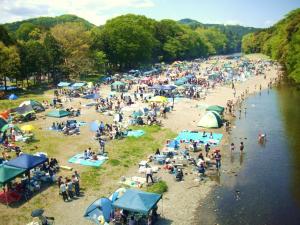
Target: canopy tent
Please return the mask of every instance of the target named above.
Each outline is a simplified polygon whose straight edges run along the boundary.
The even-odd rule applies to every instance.
[[[108,222],[110,221],[110,217],[112,210],[112,201],[107,198],[102,198],[95,200],[86,210],[84,217],[96,223],[96,224],[100,224],[98,219],[100,216],[104,216],[103,217],[106,222]]]
[[[132,212],[141,213],[147,215],[149,214],[150,210],[151,210],[155,207],[158,202],[162,197],[163,196],[159,194],[146,192],[132,189],[128,189],[124,194],[124,195],[117,200],[112,204],[114,208],[117,208],[126,210]]]
[[[152,98],[151,97],[150,102],[167,103],[168,101],[168,99],[166,97],[162,96],[156,96]]]
[[[4,186],[9,182],[25,172],[25,169],[13,167],[8,165],[2,164],[4,165],[0,165],[0,186]]]
[[[71,83],[67,82],[61,82],[56,85],[59,87],[67,87],[71,85]]]
[[[10,94],[12,95],[9,95],[8,99],[10,100],[14,100],[18,99],[18,96],[14,94]]]
[[[23,105],[21,106],[20,106],[12,110],[14,112],[25,117],[29,114],[35,114],[35,111],[31,105]]]
[[[18,157],[7,162],[6,165],[27,170],[29,170],[35,168],[35,167],[44,163],[49,159],[43,156],[39,156],[31,155],[23,153]]]
[[[88,99],[99,99],[100,98],[99,94],[89,94],[84,96],[83,97],[83,98]]]
[[[75,83],[71,85],[71,88],[76,89],[78,89],[86,85],[86,83],[84,82],[77,82],[79,83]]]
[[[124,82],[119,81],[115,81],[115,82],[111,84],[111,91],[125,91],[126,83]]]
[[[217,112],[213,111],[207,111],[205,115],[201,118],[198,124],[198,126],[208,128],[218,128],[222,126],[222,120],[220,116]]]
[[[64,117],[70,115],[70,112],[69,112],[65,110],[59,109],[60,110],[55,110],[51,111],[48,113],[47,114],[48,117],[52,117],[59,118]]]
[[[3,127],[8,123],[2,118],[0,118],[0,129],[2,129],[2,127]]]
[[[222,115],[224,111],[224,107],[216,105],[212,105],[210,106],[205,110],[208,111],[214,111],[221,115]]]
[[[182,78],[181,78],[175,81],[174,84],[178,86],[183,85],[186,81],[187,83],[188,79],[184,77]]]
[[[25,105],[27,106],[30,105],[33,109],[36,112],[40,112],[45,110],[45,109],[41,103],[37,101],[33,100],[27,100],[29,101],[25,101],[20,104],[19,107],[21,107]]]
[[[114,202],[121,197],[122,197],[127,190],[128,189],[122,188],[120,188],[116,190],[109,198],[112,202],[112,203]]]

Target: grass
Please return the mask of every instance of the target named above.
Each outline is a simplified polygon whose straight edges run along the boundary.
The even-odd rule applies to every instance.
[[[175,137],[175,133],[167,129],[164,129],[157,126],[146,126],[142,128],[145,132],[145,135],[139,138],[130,137],[120,140],[113,140],[107,144],[109,159],[106,163],[102,165],[101,169],[97,169],[91,168],[86,171],[82,173],[82,183],[83,187],[88,187],[89,189],[96,190],[100,188],[103,184],[105,180],[115,180],[119,178],[126,173],[127,168],[137,165],[138,162],[150,154],[154,153],[156,149],[162,147],[166,140]],[[134,130],[138,127],[133,127]],[[138,129],[141,129],[139,126]],[[102,171],[105,170],[105,173]]]
[[[247,54],[243,56],[249,59],[263,59],[267,60],[271,58],[270,57],[266,55],[260,53],[256,53],[252,54]]]
[[[144,191],[151,192],[159,194],[162,194],[168,191],[168,187],[166,182],[164,181],[160,181],[156,183],[151,186],[144,188]]]

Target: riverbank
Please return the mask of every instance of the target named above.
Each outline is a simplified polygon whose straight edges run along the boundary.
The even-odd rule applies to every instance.
[[[210,212],[202,210],[201,205],[207,204],[210,198],[210,194],[214,188],[220,184],[220,179],[222,179],[222,174],[226,173],[229,176],[235,176],[237,171],[240,169],[240,163],[230,163],[230,150],[229,152],[230,137],[224,130],[224,128],[211,130],[214,132],[224,134],[224,136],[220,146],[222,157],[222,167],[219,175],[215,170],[209,171],[209,176],[203,181],[195,180],[195,176],[188,168],[187,170],[184,182],[176,183],[168,177],[162,177],[168,182],[169,190],[164,196],[163,216],[168,220],[159,224],[188,224],[210,224],[208,223],[199,223],[199,218],[205,218],[205,222],[214,221],[213,218],[206,218],[214,216],[213,211],[215,210],[212,206]],[[175,110],[170,114],[168,120],[163,124],[168,128],[176,132],[178,132],[185,129],[202,131],[205,129],[200,129],[197,127],[197,123],[200,117],[204,112],[195,106],[200,104],[207,105],[220,105],[226,107],[227,100],[234,100],[234,98],[231,86],[224,86],[222,87],[217,87],[213,92],[209,94],[205,100],[198,101],[190,100],[179,102],[175,105]],[[277,67],[273,67],[268,71],[266,73],[266,78],[263,76],[257,76],[249,78],[247,81],[235,84],[236,92],[237,92],[236,96],[239,96],[247,90],[249,91],[246,97],[259,92],[259,87],[261,84],[262,90],[267,89],[270,79],[274,80],[280,74]],[[225,119],[229,120],[233,124],[232,128],[234,129],[234,117],[226,114]],[[245,109],[242,110],[243,114]]]

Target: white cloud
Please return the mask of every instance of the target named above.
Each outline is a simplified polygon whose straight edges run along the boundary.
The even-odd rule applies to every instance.
[[[111,17],[107,12],[115,9],[128,8],[147,8],[154,7],[154,4],[152,0],[45,0],[41,1],[37,0],[0,0],[0,10],[1,14],[0,19],[0,23],[9,22],[39,16],[51,16],[63,14],[75,14],[97,25],[105,23],[106,20]]]

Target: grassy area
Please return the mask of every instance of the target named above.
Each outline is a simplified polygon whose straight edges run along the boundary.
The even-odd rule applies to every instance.
[[[247,54],[243,56],[249,59],[262,59],[266,60],[270,59],[270,57],[266,55],[260,53],[256,53],[252,54]]]
[[[107,147],[108,151],[109,159],[100,169],[96,169],[92,168],[82,173],[82,184],[84,187],[88,187],[95,190],[100,189],[100,187],[103,183],[102,180],[115,179],[119,179],[125,173],[126,169],[135,165],[141,160],[146,157],[150,154],[154,153],[157,148],[161,148],[164,143],[168,139],[175,137],[175,134],[169,130],[161,128],[157,126],[146,126],[141,128],[145,131],[145,135],[139,138],[132,137],[126,138],[122,140],[114,140],[108,143]]]
[[[145,191],[150,192],[156,193],[158,194],[162,194],[168,191],[168,187],[165,181],[160,181],[156,183],[151,186],[144,188]]]

